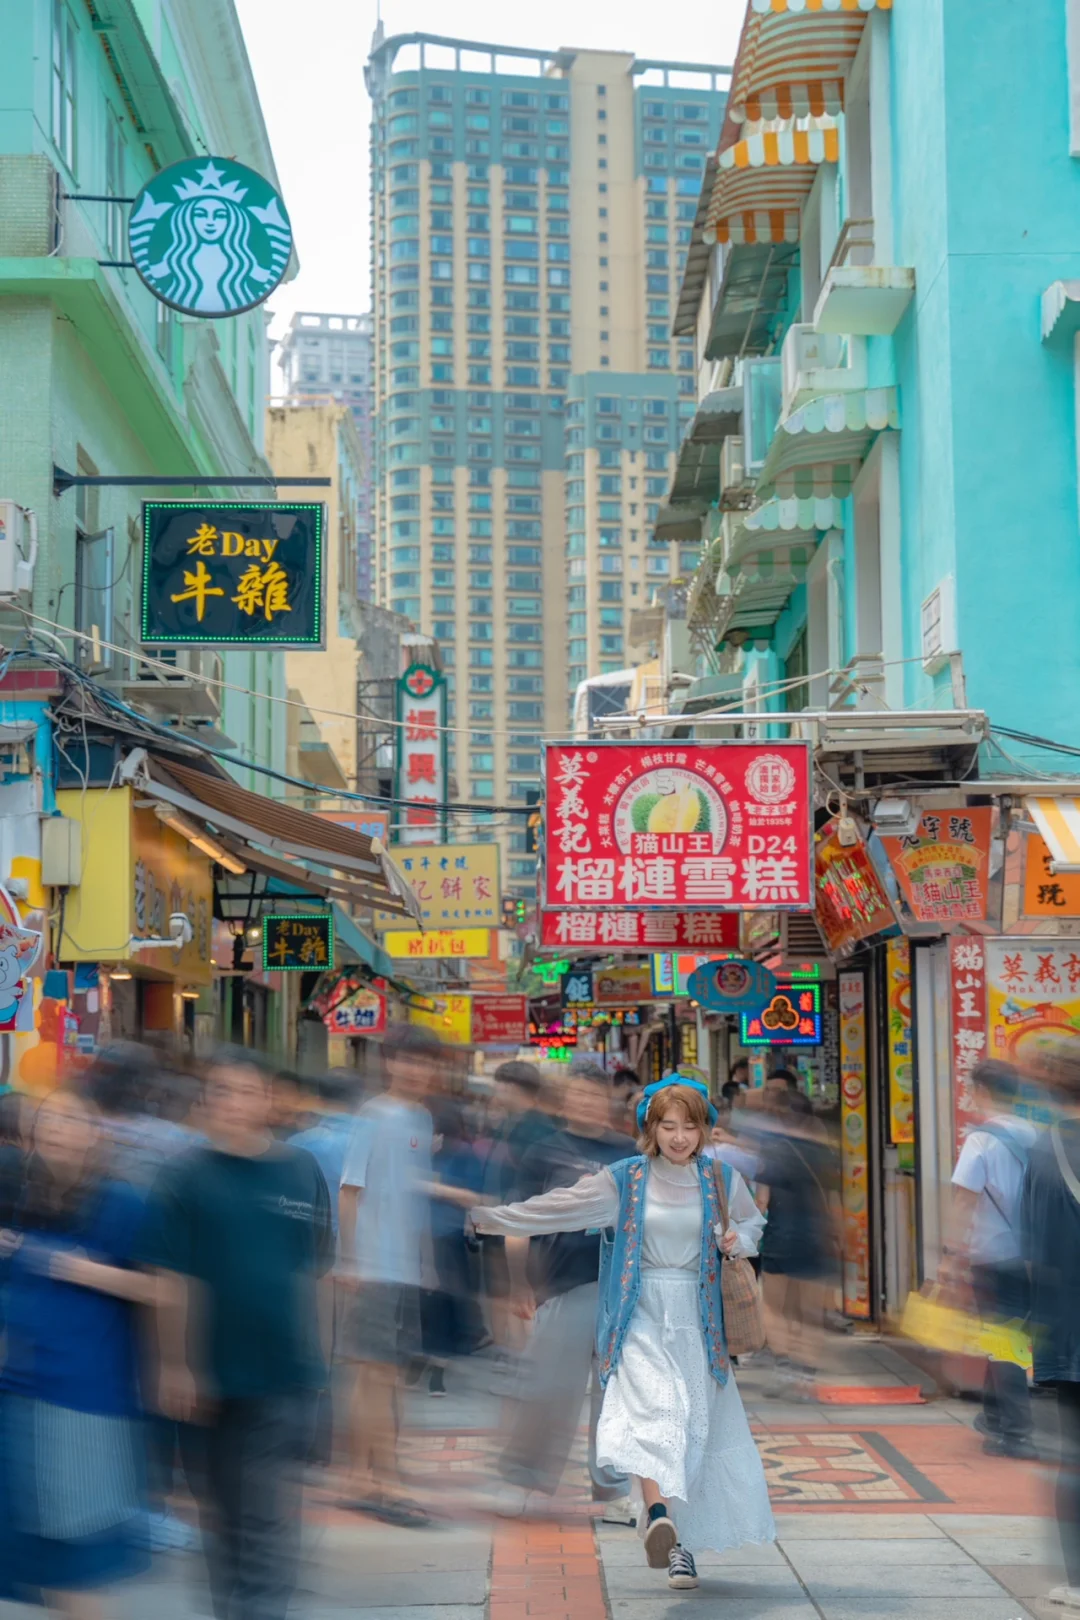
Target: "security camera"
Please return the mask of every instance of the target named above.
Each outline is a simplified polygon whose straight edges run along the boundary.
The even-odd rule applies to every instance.
[[[169,934],[178,949],[190,943],[193,937],[192,925],[187,915],[182,912],[172,912],[169,918]]]

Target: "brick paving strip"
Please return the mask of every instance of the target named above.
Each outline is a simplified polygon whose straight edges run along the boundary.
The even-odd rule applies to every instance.
[[[592,1523],[586,1519],[573,1522],[515,1520],[498,1522],[494,1528],[488,1620],[606,1620],[609,1612]]]

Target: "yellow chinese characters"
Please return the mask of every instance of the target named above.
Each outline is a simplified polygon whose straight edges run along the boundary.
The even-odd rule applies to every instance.
[[[212,582],[213,577],[207,569],[205,564],[200,558],[193,572],[185,570],[183,574],[184,590],[171,596],[171,602],[176,603],[191,600],[195,602],[197,622],[202,623],[205,614],[207,598],[211,596],[225,596],[225,591],[220,587],[214,586]]]
[[[257,563],[250,564],[240,576],[237,585],[237,594],[230,599],[250,617],[261,610],[269,623],[276,613],[292,612],[288,598],[289,582],[284,569],[277,562],[272,562],[264,569]]]

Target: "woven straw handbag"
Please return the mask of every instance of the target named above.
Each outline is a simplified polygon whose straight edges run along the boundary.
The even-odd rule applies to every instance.
[[[749,1355],[763,1348],[766,1341],[763,1305],[757,1280],[748,1258],[721,1255],[721,1288],[725,1339],[729,1356]],[[720,1209],[722,1232],[727,1233],[730,1223],[727,1195],[722,1164],[718,1159],[713,1159],[712,1168]]]

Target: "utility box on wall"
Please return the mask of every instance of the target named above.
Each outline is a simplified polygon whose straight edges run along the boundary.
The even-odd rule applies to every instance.
[[[42,819],[42,860],[41,881],[45,887],[71,887],[80,885],[82,869],[82,825],[75,820],[58,815]]]

